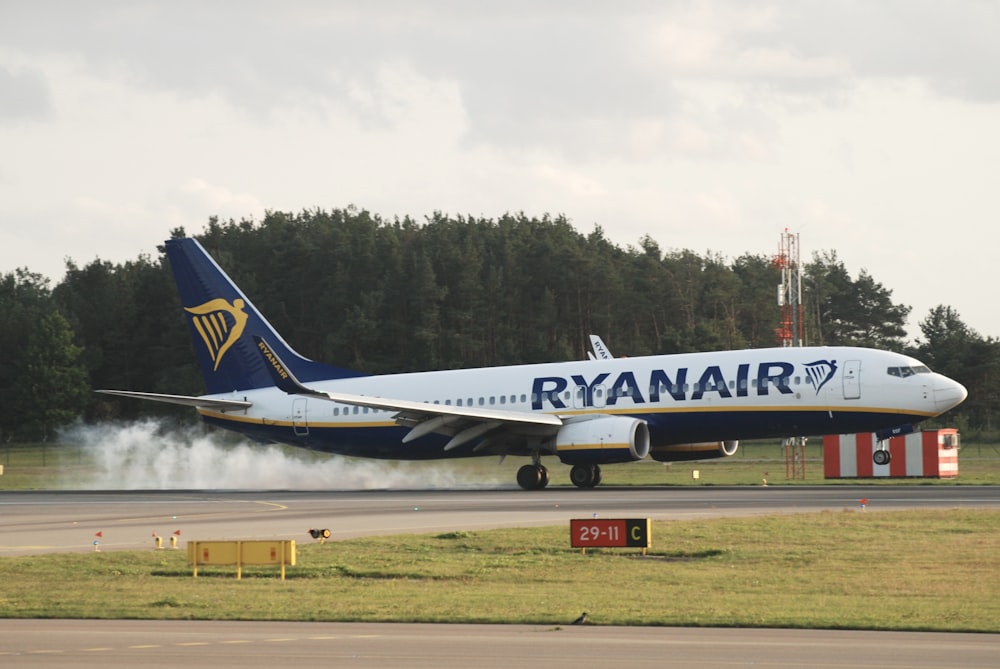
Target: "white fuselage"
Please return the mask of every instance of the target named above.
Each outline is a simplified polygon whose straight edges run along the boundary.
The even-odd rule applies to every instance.
[[[920,421],[939,414],[963,401],[966,394],[962,385],[929,370],[913,358],[889,352],[853,347],[815,347],[756,349],[373,376],[310,383],[317,390],[523,414],[548,413],[564,417],[589,414],[634,416],[648,423],[653,446],[719,440],[873,431]],[[431,436],[401,445],[401,429],[394,421],[395,412],[286,394],[275,389],[260,389],[218,397],[249,400],[254,404],[243,413],[201,411],[211,422],[276,441],[289,441],[321,450],[379,457],[424,458],[461,456],[472,452],[440,453],[440,440]]]

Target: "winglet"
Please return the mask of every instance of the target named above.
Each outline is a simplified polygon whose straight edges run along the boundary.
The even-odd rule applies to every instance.
[[[614,358],[603,341],[600,336],[592,334],[588,336],[594,353],[588,352],[588,357],[592,360],[601,359],[606,361]]]
[[[287,394],[298,395],[316,395],[325,396],[325,393],[311,389],[303,385],[295,376],[290,369],[279,357],[263,338],[257,335],[252,336],[264,360],[266,367],[277,387]]]

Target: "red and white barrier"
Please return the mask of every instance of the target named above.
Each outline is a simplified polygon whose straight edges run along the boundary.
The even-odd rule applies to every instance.
[[[888,444],[891,460],[888,465],[875,465],[872,456],[878,445],[875,435],[868,433],[824,436],[824,478],[924,477],[929,478],[952,478],[958,476],[958,432],[953,427],[914,433],[891,438]]]

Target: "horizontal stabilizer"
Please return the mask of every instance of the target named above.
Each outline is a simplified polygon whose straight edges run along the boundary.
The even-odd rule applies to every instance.
[[[225,412],[226,411],[244,410],[252,406],[252,402],[241,400],[232,400],[193,396],[177,395],[142,392],[113,390],[97,390],[98,393],[120,396],[171,404],[200,408],[213,409]]]

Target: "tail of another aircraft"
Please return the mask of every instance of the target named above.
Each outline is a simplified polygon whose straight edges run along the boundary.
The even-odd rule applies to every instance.
[[[179,238],[166,241],[166,248],[209,395],[273,386],[274,382],[252,337],[257,336],[266,340],[298,379],[304,381],[361,376],[359,372],[328,366],[302,357],[290,347],[197,241],[191,238]]]

